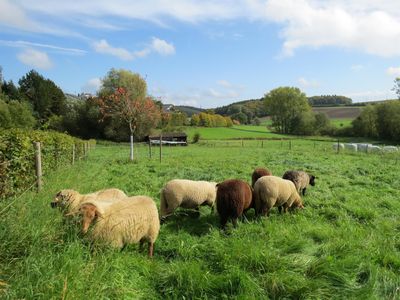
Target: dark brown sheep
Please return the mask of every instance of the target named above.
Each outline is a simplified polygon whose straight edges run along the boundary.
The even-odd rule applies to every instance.
[[[252,186],[254,189],[254,185],[257,180],[261,177],[266,176],[270,176],[273,174],[268,169],[264,168],[257,168],[253,171],[252,176]]]
[[[216,198],[217,210],[220,216],[221,227],[225,228],[227,222],[231,220],[234,226],[237,227],[237,219],[246,211],[250,208],[254,207],[253,202],[252,193],[252,189],[248,183],[242,180],[234,179],[229,179],[217,184],[217,196]]]
[[[283,179],[286,179],[292,181],[295,185],[298,192],[304,196],[308,185],[309,184],[312,186],[316,185],[315,184],[315,179],[316,177],[303,171],[290,170],[290,171],[285,172],[284,176],[283,174]]]

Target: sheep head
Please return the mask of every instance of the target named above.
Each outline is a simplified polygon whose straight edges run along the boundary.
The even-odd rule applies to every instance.
[[[297,208],[295,207],[302,209],[304,209],[304,207],[301,199],[299,195],[294,201],[291,207],[293,208]]]
[[[52,208],[61,207],[61,208],[65,208],[72,202],[73,198],[73,196],[76,192],[74,190],[70,190],[69,189],[65,190],[62,190],[58,192],[55,196],[53,200],[50,204]]]
[[[88,203],[84,203],[86,204],[82,204],[79,210],[81,215],[82,215],[82,232],[83,234],[87,233],[88,229],[91,224],[96,218],[101,216],[101,214],[98,209],[94,204]]]
[[[315,186],[315,181],[316,177],[313,175],[309,175],[309,182],[311,186]]]

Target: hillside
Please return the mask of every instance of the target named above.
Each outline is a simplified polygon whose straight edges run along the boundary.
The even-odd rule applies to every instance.
[[[190,117],[194,114],[198,114],[204,111],[204,109],[194,107],[190,106],[186,106],[180,105],[174,107],[181,112],[187,113],[185,114]]]
[[[360,114],[362,109],[362,107],[356,106],[358,107],[348,106],[338,106],[336,107],[313,107],[312,110],[316,113],[324,113],[327,115],[329,119],[353,119],[357,118]]]

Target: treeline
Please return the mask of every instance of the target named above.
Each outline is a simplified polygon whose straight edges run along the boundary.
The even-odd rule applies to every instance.
[[[367,105],[362,111],[359,117],[356,118],[352,123],[353,134],[356,136],[375,138],[400,142],[400,100],[393,100],[391,101],[387,101],[379,104],[371,105]]]
[[[344,96],[332,95],[322,95],[320,96],[316,96],[308,97],[308,101],[311,106],[331,106],[344,105],[348,105],[352,104],[352,99],[349,98]]]
[[[212,127],[230,127],[234,124],[233,123],[232,119],[229,117],[225,117],[218,114],[203,113],[192,115],[190,124],[193,126]]]
[[[258,118],[263,117],[267,115],[265,106],[262,99],[251,99],[253,100],[248,100],[234,103],[226,106],[218,107],[214,109],[215,113],[225,116],[229,116],[232,120],[236,120],[241,124],[259,124]]]

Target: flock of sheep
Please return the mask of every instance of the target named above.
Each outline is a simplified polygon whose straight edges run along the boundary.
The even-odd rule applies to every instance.
[[[138,196],[128,197],[123,191],[114,188],[83,195],[73,190],[60,190],[51,203],[52,208],[59,207],[64,211],[64,216],[78,216],[82,225],[82,234],[88,234],[92,241],[99,241],[116,248],[121,248],[128,244],[139,243],[139,250],[143,248],[143,243],[148,242],[148,255],[152,258],[154,250],[154,244],[158,236],[160,227],[160,220],[163,221],[179,207],[199,210],[199,207],[205,205],[210,206],[213,212],[215,204],[220,218],[221,227],[224,228],[229,220],[236,227],[238,219],[250,208],[254,208],[256,215],[268,216],[271,209],[275,207],[286,212],[290,208],[304,208],[300,194],[304,195],[308,184],[315,186],[315,177],[303,171],[287,171],[282,178],[273,176],[271,172],[264,168],[256,168],[252,175],[252,185],[250,186],[246,181],[235,179],[226,180],[220,183],[179,179],[170,180],[161,190],[160,215],[154,201],[148,196]]]
[[[344,149],[356,152],[376,153],[379,152],[396,152],[400,150],[395,146],[379,146],[371,144],[365,143],[333,143],[332,148],[336,151],[341,150],[339,149]]]

